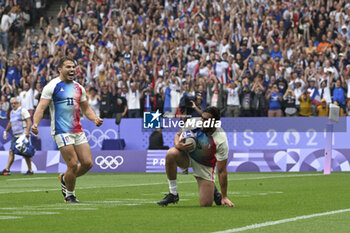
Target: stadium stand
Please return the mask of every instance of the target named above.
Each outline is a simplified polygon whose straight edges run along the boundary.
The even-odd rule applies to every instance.
[[[323,101],[329,104],[337,101],[344,111],[344,115],[349,115],[350,78],[350,3],[346,1],[296,1],[223,0],[211,1],[168,0],[162,1],[140,0],[57,1],[54,7],[48,5],[48,1],[3,0],[1,4],[1,47],[0,51],[1,103],[1,116],[5,116],[10,109],[7,103],[12,96],[21,96],[22,104],[29,109],[36,107],[43,87],[58,74],[57,63],[60,56],[67,55],[74,57],[78,62],[76,79],[89,93],[92,87],[98,92],[89,100],[104,118],[114,118],[121,103],[119,96],[125,97],[129,112],[122,117],[140,117],[144,111],[158,110],[169,115],[178,113],[182,96],[197,98],[199,94],[202,98],[201,106],[218,106],[222,111],[222,116],[298,116],[301,102],[309,99],[312,103],[303,105],[302,110],[308,112],[307,116],[317,116],[317,109]]]

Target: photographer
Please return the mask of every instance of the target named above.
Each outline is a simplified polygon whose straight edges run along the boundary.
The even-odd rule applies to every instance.
[[[195,100],[194,101],[190,101],[192,104],[192,109],[196,110],[194,111],[192,111],[192,117],[201,117],[202,113],[203,113],[201,107],[203,100],[202,101],[202,96],[200,92],[196,92],[195,96]]]
[[[193,116],[194,111],[193,104],[195,102],[196,98],[193,96],[187,93],[184,93],[180,100],[180,104],[179,105],[181,114],[184,115],[189,115]]]
[[[258,75],[254,80],[253,84],[252,85],[252,113],[254,117],[255,117],[262,116],[260,117],[266,116],[266,101],[264,97],[265,97],[265,88],[263,85],[263,77],[260,75]]]
[[[281,117],[282,115],[281,104],[282,100],[282,96],[280,92],[279,91],[277,84],[273,84],[272,87],[272,89],[268,90],[266,95],[266,99],[270,101],[269,104],[268,117]]]
[[[296,106],[296,98],[294,93],[292,89],[290,88],[288,88],[285,93],[283,97],[285,108],[284,112],[287,117],[293,116],[297,116],[298,114],[298,112]]]

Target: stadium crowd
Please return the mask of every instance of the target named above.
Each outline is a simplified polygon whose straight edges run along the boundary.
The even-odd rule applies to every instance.
[[[76,80],[86,88],[91,106],[103,118],[114,118],[118,113],[125,117],[141,117],[143,111],[157,110],[170,116],[179,113],[180,106],[190,108],[195,104],[202,109],[207,106],[215,106],[221,109],[222,116],[232,117],[245,116],[327,116],[330,102],[341,106],[341,116],[350,115],[350,69],[350,1],[317,0],[313,1],[295,0],[277,1],[249,0],[140,0],[106,0],[68,1],[59,9],[56,19],[28,11],[23,5],[32,3],[28,0],[7,1],[1,6],[1,26],[0,35],[2,47],[0,51],[1,118],[7,118],[10,97],[19,96],[23,106],[32,113],[37,104],[44,86],[52,79],[58,76],[57,66],[59,58],[66,54],[77,60]],[[21,35],[15,22],[24,17],[31,24],[31,17],[38,17],[41,33],[37,36],[23,24],[20,28],[24,35],[25,46],[17,47],[16,34],[18,39]],[[10,51],[3,38],[8,31],[14,48]],[[14,54],[12,59],[6,60],[10,53]],[[46,5],[42,0],[39,9]]]

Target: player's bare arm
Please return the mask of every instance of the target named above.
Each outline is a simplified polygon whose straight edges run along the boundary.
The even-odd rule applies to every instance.
[[[80,105],[82,111],[84,115],[98,127],[102,125],[103,121],[103,119],[99,118],[91,108],[88,103],[88,101],[83,101],[85,102],[81,102]]]
[[[234,207],[234,204],[228,199],[227,194],[227,166],[226,168],[227,163],[227,159],[222,161],[217,161],[218,174],[219,180],[222,196],[222,205],[225,207],[227,205],[231,207]]]
[[[44,112],[47,107],[48,107],[51,100],[49,99],[41,99],[38,105],[34,114],[33,119],[32,131],[36,136],[38,133],[38,126],[43,117]]]

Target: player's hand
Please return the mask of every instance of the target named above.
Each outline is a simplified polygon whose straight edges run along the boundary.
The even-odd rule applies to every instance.
[[[3,139],[6,140],[7,140],[7,132],[5,130],[3,133]]]
[[[225,198],[222,198],[221,202],[223,207],[229,206],[230,207],[234,207],[234,205],[227,197],[223,197]]]
[[[194,145],[192,142],[188,142],[186,143],[184,142],[186,138],[182,138],[175,146],[178,150],[185,151],[187,152],[193,149]]]
[[[102,125],[103,123],[103,119],[102,119],[98,117],[94,120],[95,125],[98,127]]]
[[[36,135],[37,135],[39,131],[38,132],[38,128],[37,124],[33,124],[31,128],[33,133]]]

